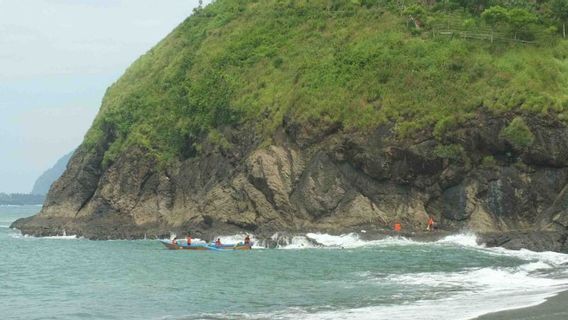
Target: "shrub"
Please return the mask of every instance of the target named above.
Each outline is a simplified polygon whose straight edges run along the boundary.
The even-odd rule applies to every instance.
[[[514,147],[518,149],[523,150],[529,147],[533,144],[535,138],[533,134],[530,129],[525,122],[522,117],[515,117],[508,126],[502,129],[500,136],[507,141]]]
[[[439,157],[442,158],[447,159],[458,160],[462,159],[464,154],[464,150],[462,146],[458,144],[452,144],[448,145],[437,145],[435,149],[434,150],[434,154]]]
[[[494,167],[497,165],[497,161],[496,160],[492,155],[489,155],[482,158],[481,164],[483,167],[490,168]]]

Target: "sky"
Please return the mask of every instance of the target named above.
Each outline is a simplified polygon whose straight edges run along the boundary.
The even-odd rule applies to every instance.
[[[0,0],[0,192],[30,192],[37,177],[44,171],[54,165],[57,160],[78,146],[95,117],[105,91],[125,70],[135,59],[146,52],[191,14],[193,8],[198,5],[199,0]]]

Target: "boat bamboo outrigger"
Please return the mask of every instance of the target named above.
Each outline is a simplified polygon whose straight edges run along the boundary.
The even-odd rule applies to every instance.
[[[169,240],[159,240],[167,249],[174,250],[207,250],[216,251],[239,250],[251,250],[252,246],[252,243],[248,244],[242,242],[235,244],[224,244],[220,245],[201,243],[193,244],[189,245],[181,243],[173,243]]]

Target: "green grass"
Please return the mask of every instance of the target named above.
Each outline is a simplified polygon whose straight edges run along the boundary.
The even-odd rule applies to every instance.
[[[483,106],[496,113],[515,111],[558,114],[560,118],[568,118],[568,43],[564,41],[535,45],[508,44],[440,37],[432,38],[428,30],[408,30],[407,19],[394,9],[392,1],[262,0],[218,0],[189,18],[153,49],[136,61],[117,82],[108,89],[99,114],[85,140],[86,146],[94,146],[104,138],[113,142],[105,154],[105,163],[110,164],[128,145],[142,146],[162,161],[189,157],[199,152],[202,139],[207,138],[225,149],[229,144],[217,128],[252,123],[267,141],[286,115],[299,122],[323,125],[338,123],[346,130],[369,130],[387,122],[394,123],[397,132],[402,138],[425,132],[441,138],[456,128]],[[431,13],[441,20],[446,12]]]

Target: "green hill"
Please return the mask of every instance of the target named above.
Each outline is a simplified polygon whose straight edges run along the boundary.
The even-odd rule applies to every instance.
[[[391,122],[402,137],[435,132],[439,139],[483,108],[498,114],[509,110],[568,118],[568,45],[554,29],[559,24],[547,13],[553,1],[527,2],[492,1],[497,4],[521,3],[535,17],[535,21],[518,28],[504,23],[496,25],[500,40],[495,42],[462,37],[460,31],[470,31],[471,35],[487,33],[488,27],[480,15],[489,5],[469,5],[469,1],[405,1],[371,0],[336,1],[328,0],[273,0],[253,1],[218,0],[205,8],[199,9],[165,39],[131,66],[122,78],[109,88],[100,112],[86,139],[86,145],[93,146],[103,140],[111,143],[104,162],[110,164],[127,145],[141,145],[162,160],[183,159],[197,154],[204,136],[221,146],[228,143],[218,128],[251,122],[267,141],[285,118],[322,127],[339,125],[344,130],[367,130]],[[451,36],[436,29],[448,25],[455,31]],[[513,37],[530,40],[530,44],[513,41]],[[418,16],[421,28],[414,26]]]

